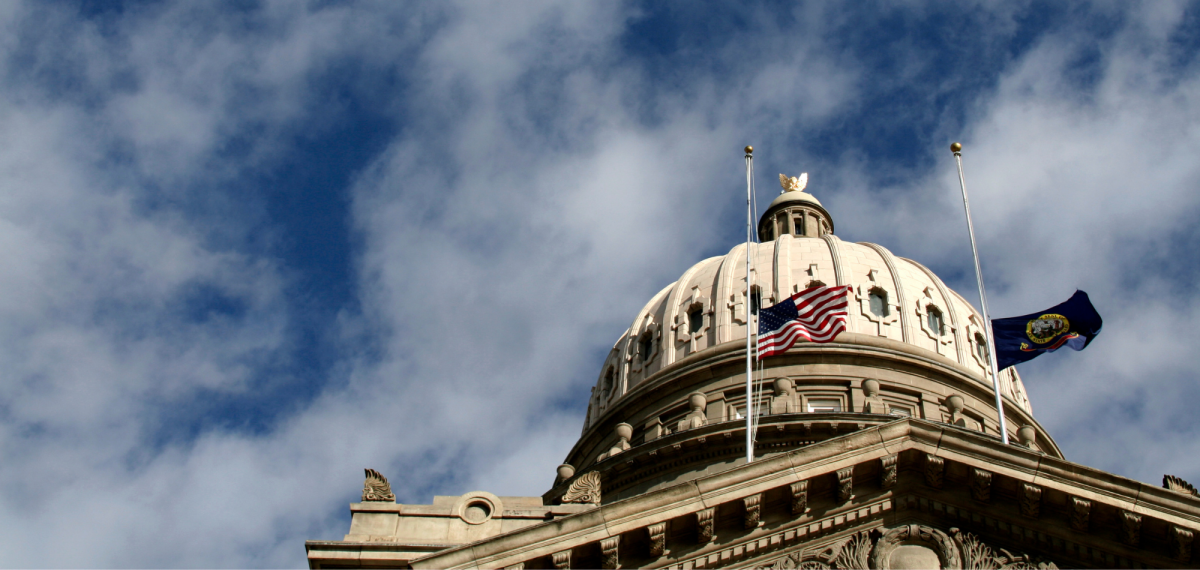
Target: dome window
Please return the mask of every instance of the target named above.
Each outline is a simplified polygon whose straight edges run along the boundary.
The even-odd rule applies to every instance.
[[[703,324],[703,307],[699,305],[695,305],[688,311],[689,331],[693,335],[701,331]]]
[[[647,331],[638,339],[638,346],[641,362],[646,363],[650,360],[653,347],[652,344],[652,332]]]
[[[602,400],[607,400],[611,394],[614,383],[615,373],[613,367],[610,366],[606,372],[601,392],[601,396]]]
[[[805,236],[805,218],[801,215],[793,218],[793,234],[797,236]]]
[[[759,287],[756,286],[752,288],[752,292],[750,296],[750,311],[752,315],[757,315],[761,306],[761,291]]]
[[[841,401],[833,399],[813,399],[808,401],[807,409],[811,413],[834,413],[842,411]]]
[[[869,293],[869,305],[871,313],[879,317],[885,317],[889,315],[889,311],[887,297],[887,292],[879,288],[872,288]]]
[[[983,335],[980,333],[975,333],[976,354],[981,361],[988,361],[989,357],[987,342]]]
[[[938,336],[944,336],[944,331],[943,316],[940,310],[931,304],[926,307],[926,316],[928,329]]]

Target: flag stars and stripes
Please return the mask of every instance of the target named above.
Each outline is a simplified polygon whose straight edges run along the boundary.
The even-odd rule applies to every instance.
[[[771,307],[759,311],[758,359],[785,352],[801,337],[816,343],[830,342],[841,332],[847,329],[847,298],[851,286],[828,287],[816,286],[804,290]]]

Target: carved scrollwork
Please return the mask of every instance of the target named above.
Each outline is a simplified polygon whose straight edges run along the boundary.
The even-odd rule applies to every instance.
[[[601,478],[599,472],[595,471],[591,471],[581,476],[574,481],[563,496],[561,500],[562,503],[586,503],[599,504],[601,501]]]
[[[1121,510],[1121,538],[1123,542],[1131,546],[1137,546],[1140,541],[1140,535],[1142,516],[1133,512]]]
[[[1197,495],[1197,491],[1194,486],[1193,486],[1186,481],[1173,475],[1165,474],[1163,477],[1163,487],[1170,490],[1183,494],[1192,495]]]
[[[971,533],[953,527],[950,531],[958,545],[962,558],[962,569],[1026,569],[1049,570],[1058,568],[1054,562],[1042,560],[1036,560],[1025,554],[1015,554],[1003,549],[995,549],[981,541]]]
[[[661,522],[647,527],[650,541],[649,552],[652,557],[659,557],[665,554],[665,548],[666,530],[667,522]]]
[[[886,489],[891,487],[896,483],[898,474],[897,467],[898,456],[895,453],[881,458],[882,473],[881,478],[881,488]]]
[[[618,550],[621,536],[619,535],[601,540],[600,544],[601,548],[601,560],[602,568],[607,569],[614,569],[618,567]]]
[[[893,551],[902,544],[917,542],[926,544],[938,557],[942,569],[957,569],[962,568],[959,549],[953,540],[945,533],[939,530],[921,525],[911,524],[904,526],[893,528],[885,532],[876,544],[870,555],[870,568],[886,568],[890,566],[890,561]]]
[[[701,510],[696,513],[698,526],[698,542],[701,544],[706,544],[713,541],[715,537],[715,507]]]
[[[808,493],[808,481],[804,480],[790,485],[790,489],[792,494],[791,511],[792,515],[800,515],[805,513],[808,509],[807,505]]]
[[[990,501],[990,494],[992,479],[992,473],[978,468],[973,468],[972,473],[971,486],[972,498],[977,501],[986,502]]]
[[[874,543],[869,531],[862,531],[852,536],[844,543],[833,561],[833,566],[842,569],[867,569],[870,561],[870,556]]]
[[[925,479],[928,486],[935,488],[941,488],[943,484],[945,463],[944,459],[931,454],[926,454],[925,459]]]
[[[1194,535],[1192,530],[1174,525],[1172,525],[1170,531],[1173,555],[1176,560],[1183,562],[1190,562],[1192,555],[1192,546]]]
[[[364,487],[362,495],[362,501],[395,502],[395,497],[386,478],[377,471],[373,469],[365,469],[365,478]]]
[[[1074,530],[1083,532],[1087,532],[1089,529],[1091,506],[1091,501],[1077,497],[1071,497],[1072,508],[1071,517],[1071,525]]]
[[[1042,489],[1040,486],[1028,483],[1022,483],[1020,499],[1020,506],[1021,514],[1028,517],[1037,519],[1040,515],[1040,509],[1042,493]]]
[[[756,494],[743,499],[745,509],[744,528],[748,530],[758,527],[761,521],[761,494]]]
[[[853,465],[845,468],[841,469],[836,472],[837,484],[837,498],[839,502],[845,502],[850,500],[853,496]]]

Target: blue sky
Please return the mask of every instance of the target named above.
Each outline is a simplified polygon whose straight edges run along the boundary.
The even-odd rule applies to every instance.
[[[698,260],[727,252],[743,235],[742,146],[755,145],[760,204],[774,196],[776,173],[806,173],[844,240],[876,242],[930,267],[969,299],[975,286],[949,142],[960,139],[994,315],[1023,315],[1065,300],[1076,287],[1089,291],[1107,326],[1086,352],[1061,352],[1021,366],[1036,414],[1071,460],[1155,484],[1165,472],[1200,482],[1200,390],[1195,371],[1200,193],[1200,8],[1194,3],[979,3],[257,2],[166,3],[0,3],[0,214],[0,447],[0,566],[304,566],[303,539],[340,539],[367,466],[388,474],[402,503],[480,489],[503,495],[540,495],[575,439],[602,358],[644,302]]]

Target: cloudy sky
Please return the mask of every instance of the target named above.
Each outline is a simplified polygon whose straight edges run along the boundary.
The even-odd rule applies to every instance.
[[[366,466],[389,475],[401,503],[480,489],[503,495],[541,495],[579,432],[587,396],[603,357],[643,303],[698,260],[727,252],[744,234],[743,145],[755,145],[760,204],[774,196],[776,173],[810,172],[810,191],[826,203],[844,240],[876,242],[929,266],[969,299],[976,287],[949,143],[960,139],[994,316],[1011,316],[1047,308],[1084,288],[1106,320],[1103,334],[1084,352],[1063,351],[1021,366],[1036,414],[1072,460],[1156,485],[1166,472],[1200,483],[1200,387],[1196,372],[1200,232],[1200,5],[1184,3],[880,3],[332,2],[0,2],[0,526],[0,566],[303,566],[305,539],[341,539]]]

